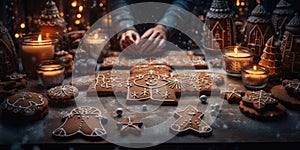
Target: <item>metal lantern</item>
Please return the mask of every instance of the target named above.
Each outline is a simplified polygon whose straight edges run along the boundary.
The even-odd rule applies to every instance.
[[[227,1],[223,0],[213,0],[211,7],[206,16],[204,30],[204,35],[205,39],[203,39],[203,46],[207,51],[212,52],[220,52],[220,49],[222,49],[228,46],[232,46],[236,44],[235,26],[232,15],[234,15],[233,14],[228,6]]]
[[[245,34],[244,32],[245,37],[244,41],[242,45],[247,47],[251,49],[253,51],[254,55],[254,63],[258,63],[260,59],[260,57],[263,51],[264,47],[266,43],[269,38],[274,35],[274,28],[273,26],[270,18],[264,7],[259,3],[252,11],[250,16],[249,16],[247,20],[247,24],[245,28]]]

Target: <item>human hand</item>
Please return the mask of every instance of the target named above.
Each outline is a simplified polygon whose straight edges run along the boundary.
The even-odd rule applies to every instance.
[[[121,34],[119,42],[120,46],[122,50],[133,44],[137,44],[136,45],[138,44],[140,40],[140,36],[139,35],[136,31],[132,30],[129,30],[125,31],[125,32]]]
[[[167,29],[162,25],[157,25],[153,28],[151,28],[144,33],[141,37],[141,40],[144,40],[143,44],[141,44],[141,51],[142,49],[144,53],[147,54],[151,55],[157,53],[161,48],[165,47],[167,35]]]

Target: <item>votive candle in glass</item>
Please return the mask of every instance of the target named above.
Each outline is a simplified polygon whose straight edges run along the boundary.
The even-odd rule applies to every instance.
[[[223,57],[225,64],[224,66],[226,71],[228,75],[240,77],[241,76],[241,72],[243,67],[250,64],[253,60],[253,55],[252,51],[248,48],[247,47],[235,46],[229,46],[225,48],[224,48],[222,52],[223,53]]]
[[[259,90],[265,88],[267,84],[269,77],[269,72],[268,68],[266,68],[262,66],[256,64],[252,64],[244,67],[242,71],[242,81],[245,87],[249,89],[255,90]]]
[[[43,60],[38,66],[36,70],[38,78],[40,84],[46,88],[50,88],[56,86],[61,85],[64,79],[64,73],[65,69],[63,65],[60,61],[56,60]]]

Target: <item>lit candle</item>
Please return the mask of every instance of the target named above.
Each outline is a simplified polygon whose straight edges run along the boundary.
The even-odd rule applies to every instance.
[[[64,70],[65,70],[63,65],[59,61],[55,60],[45,60],[40,63],[42,64],[39,64],[37,70],[36,70],[40,84],[47,88],[48,88],[59,85],[63,82],[64,78]]]
[[[22,52],[21,56],[23,69],[29,76],[35,76],[35,73],[36,65],[38,65],[42,60],[53,59],[55,51],[55,44],[54,46],[55,40],[43,40],[41,34],[37,37],[32,35],[25,37],[24,38],[22,45]]]
[[[87,37],[83,40],[84,42],[83,49],[85,49],[88,53],[91,58],[98,59],[100,55],[100,53],[106,52],[108,48],[107,46],[108,40],[108,36],[104,33],[102,29],[98,28],[87,35]]]
[[[265,88],[267,84],[269,76],[269,70],[266,68],[262,66],[254,64],[255,65],[249,65],[244,67],[242,71],[242,80],[244,84],[247,88],[256,90]]]
[[[253,55],[251,51],[247,48],[246,47],[234,46],[227,46],[223,51],[223,56],[225,64],[225,69],[228,74],[228,75],[235,76],[239,76],[241,75],[241,71],[243,67],[251,63],[253,59]]]

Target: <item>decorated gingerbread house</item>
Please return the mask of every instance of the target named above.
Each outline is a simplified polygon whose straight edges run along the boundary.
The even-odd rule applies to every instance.
[[[7,28],[5,27],[0,23],[0,77],[13,73],[14,71],[18,71],[19,66],[18,68],[17,56],[14,44],[9,33],[8,32]]]
[[[250,16],[248,17],[247,22],[245,29],[245,38],[243,44],[243,46],[245,46],[249,48],[253,51],[254,55],[254,62],[258,64],[259,60],[264,48],[264,46],[269,38],[274,35],[274,28],[272,24],[271,20],[267,12],[263,6],[263,5],[259,3],[252,11]]]
[[[272,20],[272,22],[274,26],[276,35],[277,36],[281,39],[282,39],[285,29],[285,25],[290,21],[293,16],[294,12],[292,4],[291,4],[285,0],[280,0],[276,7],[273,11]]]
[[[232,13],[229,8],[226,0],[213,0],[211,7],[207,14],[205,22],[204,31],[204,35],[205,39],[203,39],[203,45],[205,49],[211,52],[218,52],[220,48],[221,49],[226,48],[224,47],[235,45],[236,40],[235,29],[235,25],[233,21]]]
[[[300,72],[300,19],[298,15],[298,13],[296,13],[294,17],[292,19],[286,26],[286,30],[284,34],[284,38],[281,45],[282,58],[284,59],[282,61],[283,65],[283,71],[286,72],[286,76],[292,76],[296,78],[299,78]]]

